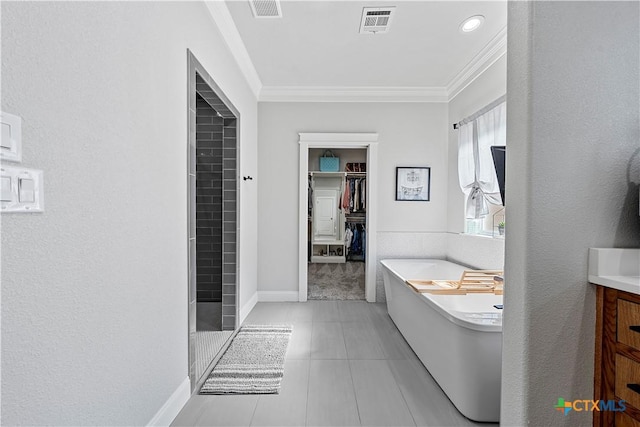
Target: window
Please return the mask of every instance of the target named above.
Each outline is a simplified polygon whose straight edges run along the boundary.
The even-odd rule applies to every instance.
[[[506,104],[503,100],[499,100],[459,124],[458,147],[458,161],[459,183],[462,190],[465,195],[465,232],[471,234],[483,234],[490,235],[499,234],[497,229],[499,222],[504,222],[504,214],[498,182],[491,152],[491,146],[506,146]]]

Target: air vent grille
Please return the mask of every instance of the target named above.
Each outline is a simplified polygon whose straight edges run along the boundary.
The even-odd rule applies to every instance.
[[[275,18],[282,17],[281,9],[279,0],[250,0],[250,5],[255,18]]]
[[[382,8],[363,8],[363,11],[360,28],[360,33],[366,33],[371,34],[388,32],[391,22],[393,16],[395,11],[395,7],[386,7]]]

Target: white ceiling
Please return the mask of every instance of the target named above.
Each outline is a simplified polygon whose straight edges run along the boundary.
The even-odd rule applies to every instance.
[[[280,89],[308,91],[327,87],[357,90],[368,89],[406,91],[431,90],[431,94],[451,96],[456,89],[506,52],[506,1],[338,1],[281,1],[282,18],[254,18],[248,0],[226,2],[229,12],[263,88],[273,91]],[[384,34],[358,34],[363,7],[397,6],[389,32]],[[485,16],[484,25],[476,32],[463,34],[458,29],[464,19],[477,14]]]

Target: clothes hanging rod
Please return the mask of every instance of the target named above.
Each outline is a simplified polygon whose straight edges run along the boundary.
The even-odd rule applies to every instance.
[[[345,221],[348,224],[352,223],[355,224],[362,223],[366,223],[366,218],[351,218],[347,217]]]
[[[458,122],[453,124],[453,129],[456,130],[461,126],[474,120],[478,117],[499,105],[500,104],[506,101],[506,95],[504,95],[489,104],[470,116]]]

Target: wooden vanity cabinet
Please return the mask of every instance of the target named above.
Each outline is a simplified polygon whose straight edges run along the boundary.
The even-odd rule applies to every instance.
[[[594,400],[625,400],[626,410],[622,412],[608,411],[593,411],[593,426],[640,427],[640,295],[633,294],[597,285],[597,303],[594,396]]]

